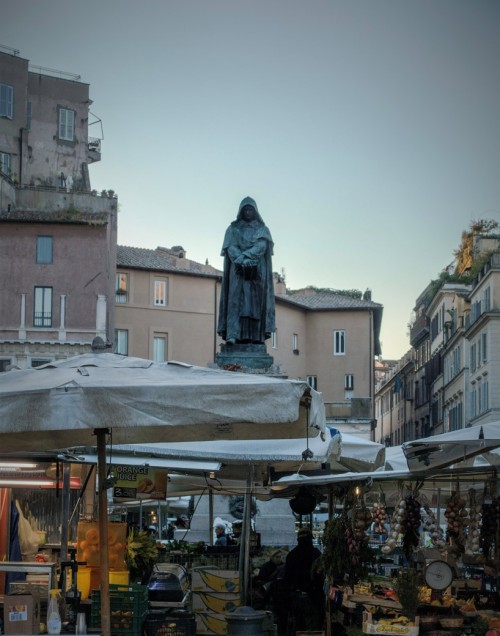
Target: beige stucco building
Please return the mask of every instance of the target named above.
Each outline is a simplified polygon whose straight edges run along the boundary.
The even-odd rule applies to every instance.
[[[335,292],[310,288],[293,292],[287,290],[283,280],[275,274],[276,330],[267,342],[267,350],[274,360],[274,373],[288,377],[305,379],[323,393],[329,420],[338,425],[349,425],[352,431],[370,438],[373,423],[374,359],[380,352],[379,337],[383,306],[372,301],[368,292],[362,297],[354,297]],[[115,352],[161,361],[175,360],[202,366],[213,365],[222,340],[216,335],[216,330],[222,272],[208,264],[203,265],[189,259],[182,247],[148,249],[118,246],[117,253],[115,332]]]

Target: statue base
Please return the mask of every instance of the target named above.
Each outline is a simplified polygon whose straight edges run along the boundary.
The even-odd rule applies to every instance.
[[[265,373],[269,371],[274,363],[273,357],[267,354],[266,344],[246,344],[240,343],[232,344],[222,343],[220,353],[216,354],[215,359],[216,365],[220,368],[227,370],[238,371],[250,373]]]

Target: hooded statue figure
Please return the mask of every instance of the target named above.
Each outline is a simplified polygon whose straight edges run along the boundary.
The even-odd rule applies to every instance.
[[[243,343],[263,344],[275,329],[275,305],[272,266],[273,243],[270,232],[264,223],[258,211],[256,202],[251,197],[246,197],[241,202],[236,220],[232,222],[226,231],[221,254],[224,258],[223,275],[217,332],[228,344]]]

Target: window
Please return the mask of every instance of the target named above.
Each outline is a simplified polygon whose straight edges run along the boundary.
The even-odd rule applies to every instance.
[[[0,152],[0,171],[4,174],[8,176],[10,176],[11,170],[11,157],[10,153]]]
[[[298,354],[299,353],[298,344],[298,334],[294,333],[292,337],[292,349],[294,354]]]
[[[128,302],[129,287],[128,280],[128,274],[120,272],[116,272],[116,291],[115,300],[116,304],[124,304]]]
[[[166,362],[167,344],[167,339],[166,335],[155,335],[153,339],[153,362]]]
[[[334,332],[334,355],[345,355],[345,330],[338,330]]]
[[[74,141],[74,129],[75,111],[63,108],[59,108],[59,131],[58,135],[59,139],[67,141]]]
[[[317,390],[317,376],[313,375],[309,375],[306,379],[309,386],[315,390]]]
[[[9,85],[0,83],[0,117],[5,117],[13,120],[13,87]]]
[[[33,327],[52,327],[52,287],[35,287],[34,294],[34,316]]]
[[[51,362],[53,360],[49,359],[37,358],[32,358],[31,361],[31,366],[32,368],[36,368],[42,366]]]
[[[470,348],[470,371],[473,372],[476,370],[476,348],[477,350],[476,344],[472,344]]]
[[[481,397],[480,402],[482,409],[481,407],[481,412],[488,410],[488,383],[487,381],[483,381],[480,389],[481,391]]]
[[[487,362],[487,335],[488,334],[484,333],[481,335],[482,349],[482,362],[485,363]]]
[[[471,419],[475,418],[476,414],[476,390],[474,385],[473,384],[472,389],[470,395],[470,419]]]
[[[115,340],[114,345],[115,353],[124,355],[128,355],[128,330],[120,329],[115,329]]]
[[[273,349],[276,349],[277,347],[277,330],[274,330],[271,334],[271,345]]]
[[[53,261],[53,236],[38,236],[36,246],[36,263],[41,264],[51,264]]]
[[[12,359],[10,358],[4,358],[0,359],[0,372],[6,372],[10,367],[12,363]]]
[[[167,284],[166,280],[154,280],[154,305],[157,306],[163,306],[163,307],[167,305]]]
[[[347,390],[352,391],[354,388],[354,378],[353,374],[345,374],[344,388]]]

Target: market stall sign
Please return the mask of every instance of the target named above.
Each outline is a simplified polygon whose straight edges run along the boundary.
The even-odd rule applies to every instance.
[[[113,498],[121,500],[152,499],[165,499],[167,492],[167,483],[168,473],[164,470],[160,470],[146,466],[115,465],[113,470],[115,481],[113,488]]]

